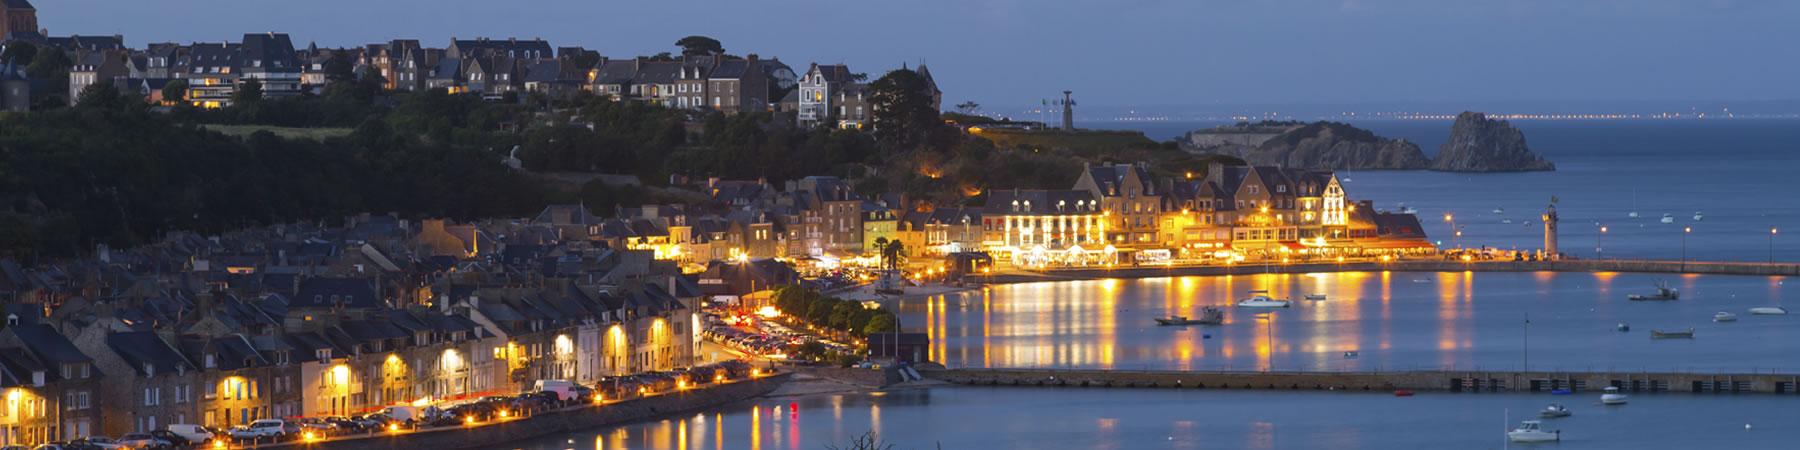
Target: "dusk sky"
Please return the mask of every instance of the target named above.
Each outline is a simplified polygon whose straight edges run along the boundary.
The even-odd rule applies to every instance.
[[[1793,47],[1800,37],[1800,2],[1775,0],[913,0],[898,1],[726,0],[637,2],[609,0],[326,0],[292,1],[195,0],[36,0],[41,23],[54,34],[123,34],[134,48],[149,42],[238,40],[244,32],[280,31],[293,34],[297,45],[344,46],[414,37],[441,48],[453,37],[542,37],[559,46],[582,45],[614,58],[673,50],[672,42],[689,33],[714,36],[732,53],[777,56],[802,71],[808,62],[843,63],[873,76],[904,63],[929,62],[950,103],[972,100],[994,106],[1031,104],[1071,88],[1086,105],[1147,106],[1264,103],[1341,103],[1397,101],[1614,100],[1751,100],[1800,98],[1800,62]]]

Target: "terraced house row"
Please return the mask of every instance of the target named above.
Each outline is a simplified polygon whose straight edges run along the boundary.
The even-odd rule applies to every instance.
[[[345,227],[325,228],[304,224],[243,231],[215,237],[177,235],[155,245],[125,251],[99,248],[94,259],[26,268],[11,260],[0,260],[0,302],[5,305],[5,324],[0,329],[0,386],[6,402],[0,409],[0,445],[25,445],[97,435],[114,436],[184,423],[229,427],[260,419],[359,414],[387,406],[520,392],[538,380],[557,379],[592,384],[602,377],[685,367],[694,364],[696,312],[705,295],[697,280],[649,253],[582,237],[565,238],[556,226],[529,220],[458,224],[435,220],[412,222],[382,215],[347,218]]]
[[[349,73],[362,78],[378,77],[383,88],[393,91],[437,90],[478,95],[490,100],[520,99],[528,95],[564,96],[583,92],[676,108],[728,113],[779,112],[792,115],[804,125],[828,123],[848,129],[867,126],[872,111],[866,100],[866,75],[853,72],[845,65],[812,65],[799,72],[777,58],[709,52],[675,55],[613,57],[579,46],[553,47],[546,39],[452,39],[443,47],[433,47],[411,38],[346,48],[299,47],[287,33],[244,33],[238,41],[148,44],[134,49],[120,35],[51,37],[39,30],[0,34],[0,48],[19,43],[66,53],[72,63],[66,101],[74,101],[85,88],[106,80],[129,95],[140,95],[153,104],[171,105],[181,103],[214,109],[231,105],[249,82],[259,83],[261,98],[283,98],[320,93],[341,64],[348,64]],[[0,77],[23,81],[0,98],[0,106],[24,111],[29,105],[11,100],[28,98],[31,85],[21,63],[0,67]],[[181,98],[165,98],[165,85],[178,79],[187,86]],[[10,9],[17,27],[35,26],[35,8],[27,16]],[[931,85],[934,107],[942,100],[926,66],[918,70]],[[9,1],[28,6],[24,0]]]

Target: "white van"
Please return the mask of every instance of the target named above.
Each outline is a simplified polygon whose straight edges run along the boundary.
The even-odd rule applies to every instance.
[[[576,399],[577,395],[574,383],[566,380],[538,380],[534,385],[533,392],[551,392],[555,393],[559,401],[571,401]]]
[[[194,445],[204,444],[210,442],[214,437],[213,433],[200,425],[190,424],[171,424],[166,427],[166,430],[187,440]]]
[[[417,422],[425,419],[419,407],[407,405],[392,405],[384,408],[380,413],[386,416],[389,420],[410,423]]]

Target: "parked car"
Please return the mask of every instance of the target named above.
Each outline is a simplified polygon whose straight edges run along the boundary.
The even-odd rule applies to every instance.
[[[197,442],[190,440],[183,436],[168,430],[154,430],[147,434],[153,437],[169,443],[170,447],[187,447],[205,443],[203,442]]]
[[[126,448],[137,450],[157,450],[172,448],[172,442],[157,438],[150,434],[146,433],[129,433],[120,437],[117,442]]]
[[[117,450],[126,449],[126,446],[109,437],[103,436],[92,436],[85,438],[76,440],[71,442],[71,444],[106,450]]]
[[[567,380],[537,380],[532,390],[534,392],[550,392],[556,394],[557,400],[562,401],[572,401],[577,397],[573,389],[577,385]]]
[[[191,444],[207,444],[214,438],[216,434],[206,428],[199,425],[191,424],[172,424],[165,427],[168,432],[179,436]]]
[[[264,419],[254,421],[247,425],[234,428],[228,433],[232,438],[238,440],[283,440],[298,435],[301,431],[300,426],[296,423],[278,419]]]

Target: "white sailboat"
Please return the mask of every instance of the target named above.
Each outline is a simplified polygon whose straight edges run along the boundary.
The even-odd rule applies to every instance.
[[[1666,224],[1672,224],[1675,220],[1673,215],[1669,213],[1664,213],[1659,222]]]
[[[1284,299],[1275,299],[1267,295],[1265,291],[1252,291],[1253,295],[1248,298],[1242,299],[1237,302],[1237,306],[1241,307],[1258,308],[1286,308],[1291,306],[1292,301]]]

